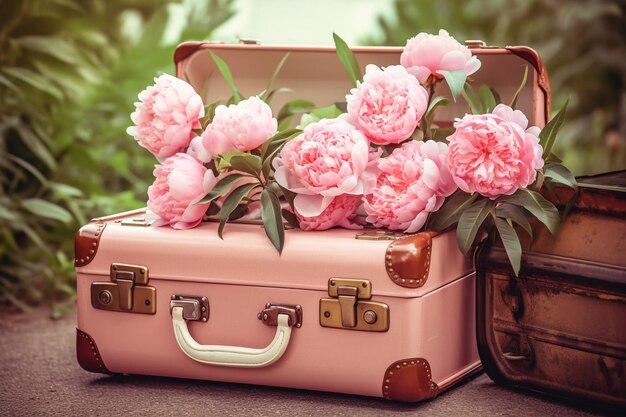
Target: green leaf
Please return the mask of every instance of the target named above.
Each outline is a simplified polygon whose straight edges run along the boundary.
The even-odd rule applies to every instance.
[[[227,64],[218,56],[211,51],[209,51],[211,56],[222,76],[226,82],[230,89],[233,95],[233,101],[236,105],[241,100],[241,96],[235,85],[232,74]]]
[[[287,102],[283,105],[279,111],[277,118],[280,121],[287,117],[297,113],[303,113],[312,111],[315,107],[315,105],[312,101],[303,99],[296,99]]]
[[[258,156],[246,153],[236,155],[232,156],[229,162],[231,167],[236,170],[254,175],[254,176],[259,177],[261,169],[261,158]]]
[[[269,105],[271,101],[276,94],[283,93],[291,92],[294,91],[290,88],[283,87],[279,87],[271,91],[267,96],[264,101]]]
[[[539,135],[540,143],[543,148],[543,158],[545,159],[551,154],[551,150],[554,143],[557,135],[564,121],[567,108],[569,102],[569,98],[564,105],[552,119],[545,126],[542,130]]]
[[[526,216],[525,211],[521,208],[517,206],[507,203],[500,203],[496,208],[496,216],[505,219],[509,219],[517,224],[525,230],[532,239],[533,234],[531,226]]]
[[[250,184],[245,184],[233,190],[225,200],[221,208],[220,213],[219,219],[220,221],[218,229],[218,236],[223,239],[223,232],[226,222],[228,221],[231,214],[237,208],[241,202],[253,189],[262,186],[258,183],[254,183]]]
[[[425,112],[426,118],[436,107],[441,106],[445,106],[449,104],[449,100],[446,97],[442,96],[437,96],[432,99],[428,106],[426,113]]]
[[[495,223],[497,230],[516,277],[519,275],[522,251],[520,241],[514,228],[504,219],[497,217],[495,219]]]
[[[443,75],[449,87],[455,102],[459,95],[463,92],[465,83],[467,78],[467,73],[463,70],[456,70],[452,71],[442,70],[438,70],[437,73]]]
[[[287,209],[282,209],[282,216],[292,228],[299,228],[299,222],[297,216],[291,211]]]
[[[206,195],[205,195],[203,199],[195,204],[205,204],[213,201],[225,194],[232,188],[235,183],[247,177],[241,174],[232,173],[218,181],[211,191]]]
[[[336,53],[341,63],[348,74],[352,82],[352,86],[356,86],[357,82],[362,80],[362,76],[361,72],[360,67],[352,51],[344,40],[335,33],[333,33],[333,38],[335,45],[336,49]]]
[[[21,47],[37,52],[48,55],[60,61],[70,64],[75,64],[81,60],[76,48],[74,45],[59,37],[45,36],[25,36],[12,40]]]
[[[30,212],[38,216],[58,221],[63,223],[68,224],[72,221],[72,215],[65,209],[57,205],[41,199],[35,198],[23,200],[21,204],[24,208]]]
[[[276,92],[276,90],[270,93],[269,90],[270,89],[282,67],[290,55],[290,51],[284,55],[275,69],[269,81],[267,86],[263,92],[260,95],[261,100],[268,102],[267,98],[271,97],[267,94],[272,94]]]
[[[532,214],[548,228],[553,235],[556,235],[560,221],[559,215],[558,211],[554,205],[537,192],[526,189],[519,189],[516,193],[510,196],[503,196],[498,199],[499,202],[507,202],[523,208],[527,210]]]
[[[477,234],[483,223],[489,214],[493,206],[493,202],[486,198],[482,198],[472,204],[470,207],[463,211],[459,219],[457,227],[457,241],[459,248],[463,254],[467,254],[475,239]]]
[[[288,129],[280,131],[266,141],[261,148],[261,158],[265,161],[266,155],[272,146],[273,145],[279,142],[285,142],[289,140],[293,136],[302,133],[302,129]]]
[[[471,206],[478,197],[478,194],[469,195],[461,191],[458,191],[448,198],[446,200],[440,209],[431,215],[429,219],[427,228],[431,230],[442,231],[454,224],[458,222],[464,210]]]
[[[42,173],[30,163],[23,159],[10,154],[9,153],[8,158],[25,169],[44,186],[48,186],[48,181]]]
[[[461,93],[463,97],[469,106],[472,113],[475,114],[481,114],[485,113],[482,101],[481,99],[469,83],[466,83]]]
[[[309,113],[319,119],[317,120],[326,119],[332,119],[336,118],[343,113],[337,106],[336,104],[331,104],[331,105],[324,107],[314,109]]]
[[[496,99],[493,92],[490,87],[483,84],[479,88],[478,93],[480,97],[484,107],[485,113],[490,113],[495,108],[497,104]]]
[[[519,96],[519,95],[525,86],[527,81],[528,75],[528,66],[525,66],[525,68],[523,78],[511,101],[508,107],[515,108],[517,100]]]
[[[574,176],[569,169],[564,166],[560,164],[547,164],[544,168],[544,176],[554,181],[562,184],[568,187],[576,190],[578,187],[576,180]]]
[[[282,253],[285,238],[284,229],[284,225],[281,213],[281,207],[279,199],[274,192],[268,189],[264,189],[261,194],[261,208],[262,220],[266,234],[279,253]]]
[[[296,129],[290,129],[291,133],[290,135],[284,138],[273,141],[269,145],[262,155],[262,171],[263,175],[266,180],[270,177],[272,161],[276,155],[280,152],[282,148],[289,140],[298,135],[303,131]]]
[[[49,94],[56,99],[60,101],[63,99],[63,92],[52,83],[45,77],[36,72],[25,68],[6,67],[1,70],[7,74],[29,85],[35,89]]]

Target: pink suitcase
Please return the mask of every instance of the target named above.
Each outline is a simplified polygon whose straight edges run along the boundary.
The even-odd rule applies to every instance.
[[[76,234],[77,297],[78,301],[77,356],[81,367],[93,372],[167,376],[339,392],[412,402],[429,399],[480,369],[475,333],[475,280],[472,262],[457,250],[454,230],[438,235],[428,232],[399,236],[381,231],[358,231],[337,229],[321,232],[288,231],[282,256],[277,253],[258,224],[228,224],[222,241],[216,233],[217,224],[208,222],[188,231],[149,227],[143,210],[94,219]],[[208,50],[212,50],[228,63],[242,92],[261,92],[278,62],[287,51],[292,51],[275,84],[295,90],[272,103],[277,109],[287,100],[304,96],[321,106],[342,100],[350,85],[331,48],[305,48],[185,43],[176,50],[177,75],[188,80],[200,92],[216,99],[230,95],[213,66]],[[476,78],[494,87],[504,97],[512,96],[527,64],[531,77],[519,100],[520,106],[539,126],[545,122],[550,96],[545,71],[535,52],[527,48],[482,48],[475,42],[473,51],[484,63]],[[383,66],[398,64],[401,48],[355,48],[360,64],[373,63]],[[460,101],[449,111],[450,120],[464,112]]]

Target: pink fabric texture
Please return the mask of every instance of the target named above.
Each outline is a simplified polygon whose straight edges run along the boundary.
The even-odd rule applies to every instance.
[[[199,118],[204,117],[204,109],[201,97],[196,93],[192,86],[184,81],[170,75],[165,74],[155,78],[155,84],[142,91],[138,96],[139,102],[135,103],[136,109],[131,115],[131,120],[135,124],[127,129],[127,133],[135,138],[140,145],[148,150],[161,161],[185,149],[195,135],[193,129],[201,128]]]
[[[463,70],[469,75],[475,73],[481,66],[480,62],[476,57],[472,55],[469,49],[450,36],[448,32],[442,29],[438,35],[431,35],[423,32],[414,37],[409,39],[401,55],[400,61],[403,66],[422,83],[431,75],[437,78],[442,78],[444,77],[436,71],[443,70],[451,71],[456,70]]]
[[[494,199],[501,195],[512,195],[517,189],[526,187],[535,181],[538,169],[543,168],[542,149],[538,137],[540,130],[537,126],[528,128],[528,120],[522,112],[500,103],[491,114],[477,115],[467,115],[455,122],[456,132],[448,137],[449,145],[448,163],[454,180],[460,189],[469,193],[477,192],[484,196]]]
[[[213,155],[216,155],[231,151],[249,151],[257,148],[277,132],[277,120],[273,117],[271,108],[256,95],[231,106],[220,105],[216,109],[214,118],[202,134],[204,148]]]
[[[371,142],[381,145],[396,144],[405,140],[412,135],[428,106],[428,93],[419,83],[416,78],[410,75],[405,68],[399,65],[386,67],[382,69],[375,65],[367,65],[363,81],[358,83],[346,97],[348,114],[352,123],[367,135]]]
[[[366,197],[364,207],[367,214],[367,221],[378,227],[410,233],[416,232],[423,227],[429,214],[439,209],[443,203],[445,198],[453,193],[457,187],[452,179],[446,163],[446,159],[448,151],[446,144],[435,142],[430,140],[425,142],[415,141],[406,142],[392,152],[390,156],[380,159],[378,165],[380,172],[377,179],[377,184],[370,195]]]
[[[343,194],[358,195],[367,194],[376,182],[376,162],[380,153],[371,148],[365,135],[340,117],[339,119],[323,119],[307,126],[301,134],[286,144],[273,162],[276,181],[282,186],[296,193],[294,204],[297,212],[304,217],[312,217],[320,215],[332,202],[335,197]]]
[[[326,230],[336,226],[339,226],[350,229],[359,229],[363,227],[356,221],[356,210],[362,203],[362,197],[358,195],[343,194],[334,198],[333,200],[320,215],[312,217],[303,217],[296,212],[300,229],[307,231],[316,231]]]
[[[205,168],[198,160],[187,154],[179,153],[167,159],[161,164],[156,166],[154,172],[155,180],[148,190],[148,209],[160,217],[160,221],[155,222],[154,226],[169,225],[176,229],[186,229],[195,227],[200,223],[207,209],[210,204],[195,204],[213,189],[217,181],[212,171]]]

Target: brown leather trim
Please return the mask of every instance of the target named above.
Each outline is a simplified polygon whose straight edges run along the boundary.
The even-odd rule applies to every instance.
[[[76,354],[79,365],[84,369],[91,372],[111,374],[111,373],[106,367],[101,357],[95,342],[88,334],[77,328],[76,343]]]
[[[430,264],[432,244],[432,238],[438,234],[435,232],[423,232],[397,239],[391,242],[386,250],[385,259],[386,270],[389,276],[394,283],[400,286],[408,288],[417,288],[424,285],[428,276]]]
[[[87,265],[93,260],[96,255],[99,245],[99,241],[103,231],[106,226],[106,223],[95,222],[91,222],[79,229],[75,238],[75,267],[81,267]]]
[[[178,45],[174,53],[174,62],[176,66],[178,63],[185,59],[194,53],[199,49],[205,42],[191,41],[189,42],[185,42]]]
[[[406,402],[416,402],[436,397],[439,392],[439,387],[432,379],[430,367],[428,361],[422,358],[411,358],[398,361],[389,366],[385,372],[382,387],[382,394],[385,399]]]
[[[546,123],[551,119],[551,89],[548,77],[548,73],[546,68],[537,51],[527,46],[507,46],[506,49],[529,62],[536,69],[538,76],[538,85],[546,93],[546,102],[545,111]]]

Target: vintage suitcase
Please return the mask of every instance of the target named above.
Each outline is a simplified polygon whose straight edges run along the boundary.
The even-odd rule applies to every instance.
[[[543,227],[534,226],[535,241],[529,248],[526,244],[519,280],[513,277],[502,247],[480,250],[477,263],[477,331],[480,355],[485,369],[490,377],[498,383],[518,386],[613,405],[626,406],[626,171],[580,178],[580,197],[554,240]],[[560,188],[546,194],[552,201],[563,206],[574,193],[569,189]]]
[[[147,227],[143,210],[93,220],[76,234],[77,296],[78,300],[77,355],[81,367],[94,372],[168,376],[351,393],[412,402],[431,398],[481,368],[475,338],[475,279],[472,262],[458,252],[454,230],[438,235],[428,232],[399,237],[380,231],[354,231],[338,229],[321,232],[286,231],[285,249],[280,257],[258,224],[228,224],[222,241],[217,235],[215,223],[207,222],[192,230]],[[304,96],[321,106],[343,100],[350,86],[332,48],[312,47],[305,48],[185,43],[176,50],[177,75],[188,80],[202,95],[215,99],[230,96],[208,53],[212,50],[230,65],[239,89],[245,93],[260,92],[285,52],[292,52],[274,84],[295,90],[271,103],[278,109],[285,100]],[[526,47],[488,48],[474,41],[474,51],[484,64],[476,79],[490,84],[504,97],[513,96],[527,66],[532,74],[519,99],[520,105],[536,124],[544,125],[550,98],[545,70],[535,52]],[[360,64],[398,65],[401,48],[355,48]],[[449,120],[465,112],[460,101],[448,112]]]

